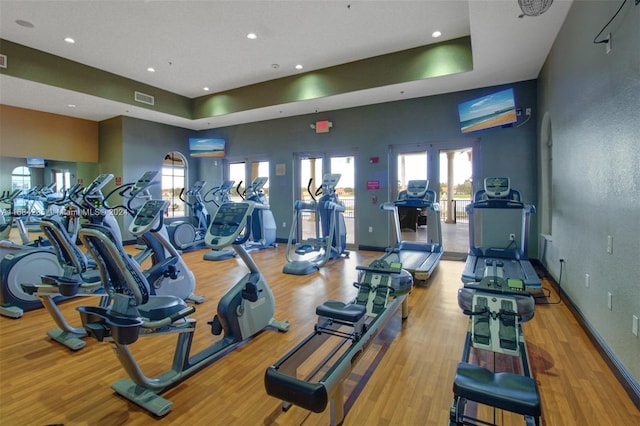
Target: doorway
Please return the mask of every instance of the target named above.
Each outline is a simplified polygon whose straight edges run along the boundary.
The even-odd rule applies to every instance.
[[[162,182],[161,187],[162,195],[162,199],[169,202],[169,207],[166,213],[167,217],[185,217],[187,214],[185,203],[180,199],[180,192],[185,188],[188,181],[187,166],[187,160],[180,152],[174,151],[166,154],[163,159],[162,168]]]
[[[52,171],[53,179],[56,183],[56,191],[61,193],[65,190],[68,190],[71,186],[71,173],[67,170],[62,170],[54,169]]]
[[[412,180],[428,180],[428,154],[426,150],[421,149],[417,151],[397,152],[396,171],[396,179],[397,185],[392,187],[392,199],[396,200],[400,192],[408,188],[408,182]],[[421,220],[426,217],[416,213],[416,209],[407,207],[398,207],[398,213],[400,224],[402,241],[424,242],[428,241],[426,220]]]
[[[353,249],[357,246],[356,223],[355,160],[355,155],[350,153],[320,153],[312,154],[306,153],[297,155],[297,184],[295,188],[295,199],[307,201],[311,200],[310,190],[317,199],[316,192],[321,186],[323,175],[327,173],[336,173],[341,175],[336,188],[336,194],[345,207],[344,215],[346,230],[346,240],[347,248]],[[297,231],[299,240],[315,237],[316,231],[314,226],[315,218],[306,213],[308,217],[302,217],[300,227]]]
[[[230,200],[234,202],[242,201],[247,187],[249,187],[255,178],[260,177],[266,177],[267,181],[262,189],[268,201],[269,193],[269,176],[270,162],[267,160],[246,160],[244,161],[231,161],[227,164],[228,174],[228,179],[234,181],[234,186],[230,193]]]
[[[239,202],[243,200],[241,194],[243,193],[246,186],[245,182],[246,178],[246,162],[234,162],[228,164],[228,179],[234,181],[234,187],[230,192],[229,197],[232,202]]]
[[[472,165],[473,161],[473,149],[469,147],[446,150],[440,150],[440,171],[439,194],[441,213],[443,241],[443,247],[446,252],[465,254],[469,249],[469,220],[466,209],[473,199],[473,183],[472,179],[473,173]]]

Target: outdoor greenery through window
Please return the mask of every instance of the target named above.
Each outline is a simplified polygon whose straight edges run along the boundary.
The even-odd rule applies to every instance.
[[[167,217],[183,217],[186,215],[185,208],[185,204],[180,200],[179,195],[185,186],[187,173],[186,172],[187,167],[186,160],[182,154],[174,151],[169,153],[164,157],[162,169],[162,199],[169,201],[169,207],[167,213]]]

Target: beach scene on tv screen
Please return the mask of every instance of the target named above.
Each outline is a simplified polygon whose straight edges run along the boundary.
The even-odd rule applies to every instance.
[[[225,139],[197,138],[189,138],[189,144],[190,156],[195,157],[223,157],[225,153]]]
[[[513,89],[508,89],[459,104],[458,108],[462,133],[466,133],[470,132],[508,124],[516,122],[517,118],[514,98]]]

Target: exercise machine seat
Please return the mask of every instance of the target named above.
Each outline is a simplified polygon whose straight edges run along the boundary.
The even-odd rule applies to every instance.
[[[354,323],[358,322],[364,315],[366,311],[366,307],[365,306],[352,303],[346,304],[338,301],[330,300],[316,307],[316,314],[320,316],[337,320]]]
[[[527,416],[539,417],[541,413],[541,403],[536,383],[532,378],[505,372],[495,373],[476,365],[460,362],[457,368],[453,386],[454,394],[472,401]]]
[[[158,295],[154,296],[150,296],[147,303],[138,306],[137,309],[141,316],[150,320],[151,321],[157,321],[171,316],[179,312],[188,307],[184,300],[176,296],[167,295],[161,296]]]

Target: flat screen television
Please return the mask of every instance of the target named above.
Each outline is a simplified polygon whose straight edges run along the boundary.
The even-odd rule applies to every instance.
[[[513,88],[511,88],[458,104],[458,109],[461,129],[462,133],[467,133],[495,127],[499,127],[511,124],[517,121],[514,93]]]
[[[27,167],[40,168],[44,168],[45,166],[45,160],[42,158],[28,158],[26,159]]]
[[[189,149],[191,157],[224,157],[225,153],[225,140],[216,138],[189,138]]]

